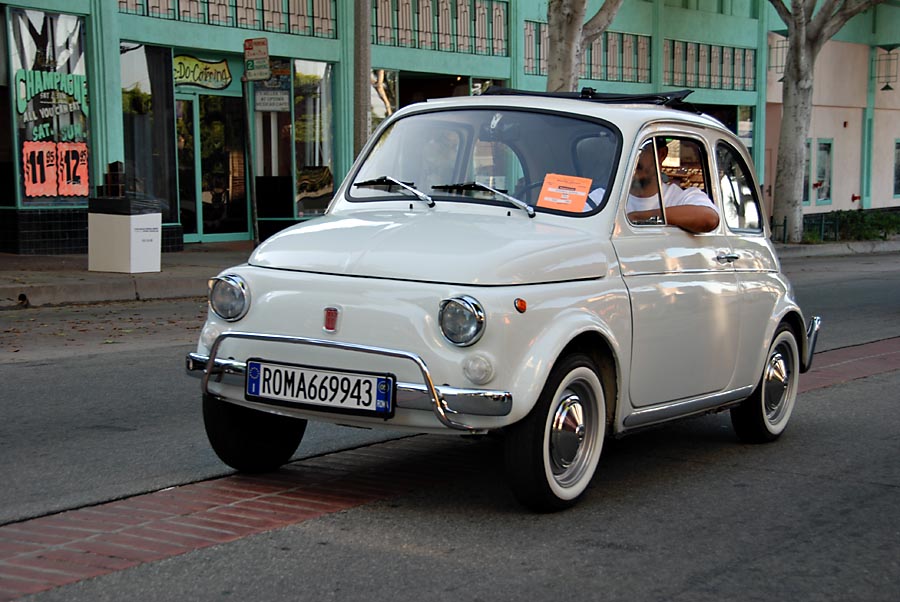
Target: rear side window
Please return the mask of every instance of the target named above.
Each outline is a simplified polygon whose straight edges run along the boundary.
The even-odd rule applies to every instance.
[[[729,229],[739,231],[762,232],[763,228],[762,215],[757,190],[750,170],[738,151],[726,142],[720,140],[716,150],[717,172],[722,192],[722,202],[725,220]]]

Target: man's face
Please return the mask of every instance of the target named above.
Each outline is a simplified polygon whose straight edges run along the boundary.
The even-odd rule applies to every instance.
[[[631,191],[638,196],[648,196],[648,193],[653,194],[655,191],[657,181],[656,164],[652,145],[647,145],[641,151],[631,184]]]

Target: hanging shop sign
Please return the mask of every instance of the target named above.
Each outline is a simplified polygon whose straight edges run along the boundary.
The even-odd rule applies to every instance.
[[[178,55],[173,58],[173,70],[174,84],[178,86],[189,85],[210,89],[219,90],[227,88],[233,80],[227,60],[223,60],[216,62],[210,61],[187,55]]]
[[[30,205],[86,203],[89,192],[89,120],[88,81],[85,69],[84,21],[81,17],[14,8],[9,8],[10,28],[14,35],[10,36],[14,50],[11,57],[17,137],[20,145],[21,187],[23,202]]]

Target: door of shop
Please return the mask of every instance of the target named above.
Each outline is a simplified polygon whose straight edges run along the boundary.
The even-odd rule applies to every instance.
[[[176,122],[178,146],[179,202],[185,242],[208,242],[250,239],[249,209],[245,170],[243,102],[240,97],[204,94],[191,95],[176,94]]]

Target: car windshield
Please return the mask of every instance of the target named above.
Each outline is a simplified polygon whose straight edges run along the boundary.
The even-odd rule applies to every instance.
[[[438,204],[449,202],[467,202],[486,203],[517,208],[531,215],[535,210],[570,215],[587,215],[604,207],[620,151],[621,136],[609,125],[600,121],[542,112],[505,109],[438,110],[413,114],[398,120],[385,129],[354,178],[349,190],[350,201],[384,201],[407,197],[412,200],[428,198]]]

